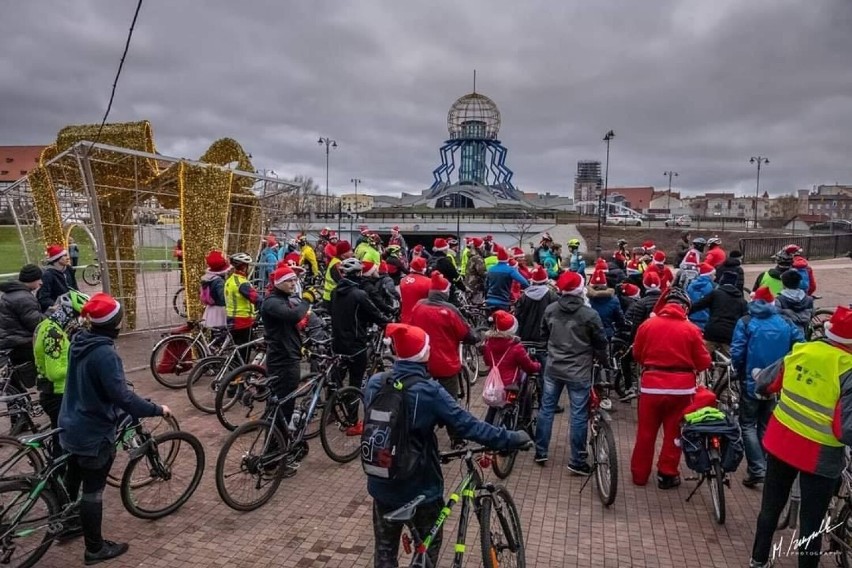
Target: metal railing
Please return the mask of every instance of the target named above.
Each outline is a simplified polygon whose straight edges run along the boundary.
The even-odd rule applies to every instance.
[[[747,262],[760,263],[768,261],[775,254],[785,246],[791,244],[802,246],[804,256],[810,259],[833,258],[844,256],[852,249],[852,232],[834,235],[814,236],[785,236],[758,238],[747,238],[739,239],[739,248],[742,252],[744,258]]]

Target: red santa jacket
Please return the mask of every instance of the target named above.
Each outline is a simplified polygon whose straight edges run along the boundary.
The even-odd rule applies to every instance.
[[[499,364],[498,368],[504,385],[508,386],[516,382],[520,376],[520,370],[528,374],[539,372],[541,366],[539,362],[531,359],[517,337],[490,331],[484,345],[483,356],[486,366],[491,367],[495,364]]]
[[[419,301],[427,298],[431,285],[431,280],[427,277],[421,274],[411,273],[400,280],[400,322],[404,324],[409,324],[411,313],[414,307]]]
[[[436,378],[447,378],[456,375],[461,369],[461,363],[459,355],[459,345],[463,342],[474,343],[477,337],[455,306],[446,301],[447,295],[436,292],[432,292],[426,300],[422,300],[416,304],[411,312],[408,324],[422,328],[428,335],[430,340],[430,353],[427,367],[430,374]]]
[[[708,369],[711,364],[711,358],[705,346],[700,329],[689,321],[683,308],[675,304],[668,304],[659,311],[659,315],[651,317],[639,326],[634,342],[633,351],[635,360],[644,367],[640,383],[641,393],[658,394],[692,395],[696,388],[696,373]]]
[[[720,265],[725,261],[727,256],[724,250],[720,247],[716,247],[706,252],[704,262],[713,266],[714,268]]]
[[[665,291],[669,288],[674,279],[674,276],[670,268],[664,265],[659,265],[655,263],[650,263],[646,269],[646,272],[650,271],[656,273],[660,277],[661,283],[661,290]]]

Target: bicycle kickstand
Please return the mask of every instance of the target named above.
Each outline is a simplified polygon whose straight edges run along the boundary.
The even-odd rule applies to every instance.
[[[687,501],[688,503],[698,490],[703,484],[707,478],[706,476],[701,476],[701,477],[698,483],[686,499],[686,503]]]

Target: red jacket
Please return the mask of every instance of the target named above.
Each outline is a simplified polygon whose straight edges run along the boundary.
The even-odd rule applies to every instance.
[[[656,263],[652,263],[647,266],[646,272],[650,271],[656,273],[660,277],[661,283],[661,290],[666,291],[674,280],[674,276],[670,268],[664,265],[659,267]]]
[[[485,342],[483,352],[483,356],[486,366],[490,367],[499,363],[499,370],[504,386],[510,385],[516,382],[522,370],[528,374],[540,372],[541,367],[540,363],[531,359],[517,337],[510,337],[499,334],[488,336]]]
[[[428,335],[430,340],[430,354],[427,366],[429,373],[436,378],[447,378],[456,375],[461,369],[461,363],[459,355],[459,345],[464,341],[470,343],[476,342],[476,335],[455,307],[446,301],[447,294],[431,293],[430,297],[417,303],[411,312],[408,324],[422,328]]]
[[[658,394],[692,395],[696,388],[696,373],[708,369],[711,365],[711,358],[705,346],[701,330],[689,321],[683,308],[675,304],[668,304],[659,311],[659,315],[651,317],[639,326],[633,345],[634,359],[644,368],[640,383],[641,393]]]
[[[704,262],[713,266],[714,268],[719,266],[725,261],[727,256],[724,250],[720,247],[716,247],[706,252]]]
[[[412,273],[401,279],[400,284],[400,322],[404,324],[410,323],[410,316],[414,307],[419,301],[427,298],[431,285],[431,280],[427,277],[420,274]]]
[[[336,252],[337,248],[335,244],[329,243],[324,246],[323,252],[325,257],[325,263],[328,264],[332,258],[336,256]]]

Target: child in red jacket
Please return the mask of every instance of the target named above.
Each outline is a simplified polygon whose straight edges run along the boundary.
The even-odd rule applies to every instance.
[[[541,369],[541,363],[532,360],[516,335],[518,323],[514,315],[502,310],[498,310],[493,313],[490,319],[494,324],[494,328],[486,333],[486,338],[483,349],[483,357],[486,365],[492,367],[496,365],[499,370],[504,386],[515,384],[521,379],[521,371],[527,374],[538,373]],[[490,406],[484,421],[491,423],[498,409]]]

